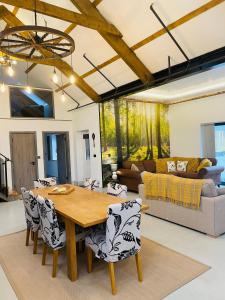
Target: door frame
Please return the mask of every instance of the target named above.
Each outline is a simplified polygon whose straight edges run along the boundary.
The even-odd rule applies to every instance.
[[[71,183],[71,164],[70,147],[70,142],[69,131],[42,131],[43,149],[43,155],[44,173],[45,178],[46,176],[46,168],[45,157],[45,150],[47,147],[45,137],[46,134],[65,134],[66,140],[66,146],[67,158],[68,176],[68,182]]]
[[[15,179],[13,161],[13,155],[12,138],[13,134],[34,134],[34,138],[36,153],[35,161],[36,165],[36,178],[40,177],[39,176],[38,158],[37,140],[37,132],[35,131],[10,131],[9,133],[10,151],[10,155],[12,160],[11,167],[12,186],[13,189],[15,189]]]

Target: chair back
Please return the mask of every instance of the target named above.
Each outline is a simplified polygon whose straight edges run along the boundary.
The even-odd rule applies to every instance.
[[[110,205],[108,209],[108,217],[106,225],[106,237],[107,257],[109,261],[114,262],[124,259],[130,256],[134,255],[139,251],[141,246],[140,233],[141,211],[142,199],[137,199],[133,201],[128,201],[123,203],[115,204]]]
[[[111,182],[109,184],[108,182],[107,189],[107,194],[112,195],[117,197],[126,198],[127,198],[127,186],[125,185],[121,185],[117,183]]]
[[[29,191],[22,187],[21,190],[24,207],[25,211],[25,215],[27,226],[27,228],[31,229],[34,233],[35,232],[39,229],[40,222],[40,218],[38,210],[37,201],[37,200],[32,191]]]
[[[84,181],[84,186],[85,188],[90,190],[97,191],[99,189],[100,185],[99,181],[91,179],[92,178],[89,178]]]
[[[60,245],[60,229],[56,213],[53,202],[50,199],[44,198],[39,195],[37,197],[39,216],[40,214],[40,224],[42,237],[45,243],[50,247],[54,249],[57,248],[63,247],[63,245]]]
[[[56,179],[57,178],[51,177],[48,178],[38,179],[34,181],[34,188],[43,188],[47,187],[54,186],[57,184]]]

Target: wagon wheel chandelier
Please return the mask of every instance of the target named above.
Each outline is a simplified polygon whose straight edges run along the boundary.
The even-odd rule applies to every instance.
[[[12,27],[0,32],[0,50],[7,55],[15,58],[24,60],[29,61],[40,62],[40,63],[47,59],[60,59],[68,56],[72,54],[75,49],[75,45],[74,40],[66,33],[46,26],[38,26],[37,23],[36,0],[35,1],[35,8],[34,12],[35,16],[35,25],[28,25]]]

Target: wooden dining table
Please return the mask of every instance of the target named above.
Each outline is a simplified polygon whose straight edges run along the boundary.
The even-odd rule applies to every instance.
[[[77,224],[84,228],[87,228],[105,222],[107,219],[107,213],[109,204],[121,203],[127,201],[127,199],[117,197],[105,194],[107,193],[93,191],[80,187],[74,185],[74,190],[69,194],[66,195],[62,194],[55,195],[49,194],[53,189],[53,187],[42,188],[33,190],[34,194],[50,199],[53,201],[57,213],[61,215],[65,221],[66,237],[67,266],[68,277],[71,281],[75,281],[78,275],[77,268],[76,242],[75,225]],[[142,211],[148,209],[148,205],[142,204]]]

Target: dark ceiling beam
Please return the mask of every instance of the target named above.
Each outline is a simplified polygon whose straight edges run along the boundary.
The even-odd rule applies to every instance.
[[[107,92],[100,95],[101,99],[101,102],[107,101],[111,99],[129,95],[139,91],[145,90],[159,86],[170,82],[202,72],[209,70],[214,67],[221,64],[225,63],[225,47],[222,47],[189,60],[189,62],[184,62],[170,67],[171,72],[170,76],[167,68],[153,74],[154,80],[153,82],[146,86],[140,80],[136,80],[127,84],[121,86],[116,89],[117,90],[113,89]]]

